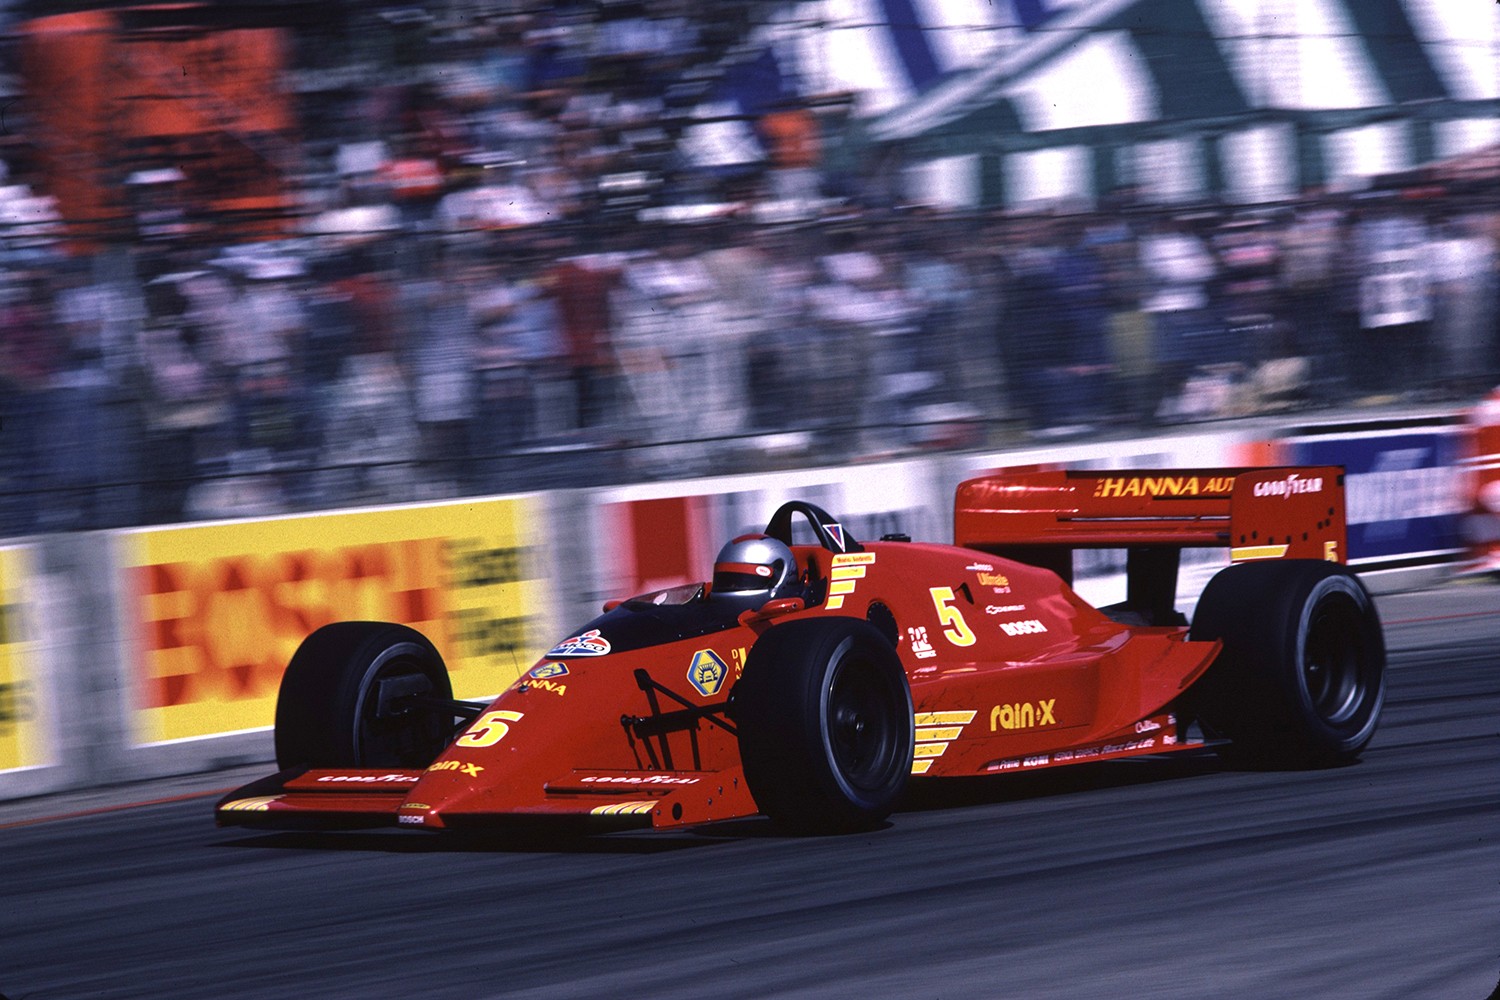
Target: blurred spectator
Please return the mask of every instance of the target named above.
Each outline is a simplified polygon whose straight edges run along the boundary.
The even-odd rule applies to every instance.
[[[464,492],[477,480],[472,465],[471,423],[475,414],[477,339],[468,304],[469,285],[449,254],[439,261],[436,276],[404,285],[406,327],[412,331],[403,367],[411,374],[415,414],[420,440],[421,472],[424,487],[441,496]]]
[[[1298,352],[1309,359],[1312,377],[1323,400],[1331,402],[1344,398],[1349,390],[1349,374],[1343,352],[1339,343],[1336,318],[1336,296],[1337,262],[1341,247],[1340,215],[1335,210],[1315,202],[1295,210],[1295,216],[1282,234],[1279,262],[1280,284],[1285,294],[1285,317],[1291,325]]]
[[[1139,242],[1142,275],[1146,290],[1142,308],[1152,319],[1156,395],[1167,412],[1177,417],[1203,415],[1211,404],[1184,397],[1194,368],[1221,361],[1225,355],[1209,306],[1207,285],[1217,277],[1217,266],[1206,245],[1183,220],[1166,216],[1156,218],[1150,231]]]
[[[0,289],[6,300],[0,307],[0,424],[5,434],[4,463],[4,527],[8,534],[27,533],[39,527],[38,513],[46,507],[46,468],[52,440],[47,425],[54,380],[64,360],[48,314],[49,298],[41,273],[21,273],[9,288]]]
[[[1492,385],[1495,330],[1489,307],[1492,277],[1496,268],[1495,247],[1475,218],[1456,218],[1445,221],[1432,247],[1432,270],[1434,305],[1434,341],[1439,380],[1455,394],[1481,394]]]
[[[162,275],[147,286],[148,319],[142,332],[141,351],[145,375],[144,419],[146,431],[144,473],[147,518],[156,523],[184,520],[190,489],[214,461],[225,462],[235,440],[231,386],[222,367],[222,350],[210,325],[204,320],[209,310],[191,305],[191,298],[221,291],[214,277],[197,271]],[[190,296],[187,286],[196,286]]]
[[[1391,397],[1427,384],[1434,370],[1431,342],[1432,297],[1432,249],[1424,219],[1405,207],[1380,206],[1363,213],[1353,232],[1354,251],[1359,271],[1358,285],[1360,325],[1365,341],[1364,354],[1370,359],[1365,378],[1366,388],[1382,398]]]
[[[615,255],[604,253],[583,253],[562,258],[550,272],[547,280],[554,290],[566,353],[566,363],[573,383],[576,408],[574,426],[580,429],[597,429],[613,417],[616,373],[612,341],[611,293],[620,278],[619,260]]]

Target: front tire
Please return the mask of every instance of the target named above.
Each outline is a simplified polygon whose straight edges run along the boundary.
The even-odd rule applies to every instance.
[[[275,745],[278,768],[426,768],[446,746],[454,732],[453,716],[441,703],[452,700],[451,681],[439,653],[423,635],[407,626],[377,622],[339,622],[322,627],[306,638],[291,659],[280,685],[275,718]]]
[[[1203,593],[1189,635],[1196,641],[1223,640],[1223,653],[1188,694],[1187,704],[1207,728],[1234,741],[1222,754],[1233,762],[1262,767],[1309,767],[1337,765],[1355,760],[1374,734],[1385,698],[1385,648],[1380,621],[1369,593],[1354,574],[1337,564],[1303,560],[1232,565],[1215,576]]]
[[[910,773],[914,748],[913,709],[905,672],[891,645],[871,626],[855,619],[833,618],[789,622],[769,629],[752,648],[742,677],[734,689],[732,715],[736,722],[746,783],[760,810],[790,832],[817,834],[849,832],[876,826],[893,810]]]

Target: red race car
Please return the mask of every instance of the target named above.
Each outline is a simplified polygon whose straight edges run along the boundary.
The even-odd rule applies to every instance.
[[[1246,765],[1279,767],[1336,764],[1356,758],[1376,729],[1384,697],[1385,640],[1365,586],[1340,563],[1346,545],[1342,469],[1302,468],[1003,474],[967,481],[956,491],[955,545],[917,543],[898,535],[860,544],[829,514],[802,501],[782,505],[762,533],[735,538],[722,549],[710,582],[611,602],[487,706],[455,702],[443,663],[429,640],[406,626],[368,622],[336,622],[306,638],[282,680],[275,720],[277,774],[239,789],[217,803],[218,823],[257,827],[409,826],[429,830],[576,823],[588,829],[685,826],[763,813],[788,832],[823,833],[869,828],[893,811],[909,781],[1015,772],[1213,746]],[[1070,589],[1072,554],[1080,546],[1127,549],[1127,600],[1095,609]],[[1203,589],[1191,625],[1174,607],[1180,552],[1184,546],[1226,547],[1234,560]]]

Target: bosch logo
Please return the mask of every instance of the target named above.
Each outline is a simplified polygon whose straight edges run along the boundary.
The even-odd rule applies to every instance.
[[[1044,624],[1035,619],[1000,623],[1000,628],[1009,636],[1019,636],[1044,633],[1048,631]]]

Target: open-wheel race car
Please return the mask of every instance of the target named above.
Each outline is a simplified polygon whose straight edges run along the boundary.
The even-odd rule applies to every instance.
[[[305,639],[285,671],[275,716],[276,774],[228,794],[216,805],[219,824],[261,827],[407,827],[461,830],[576,823],[586,829],[686,826],[763,813],[786,831],[823,834],[876,826],[896,808],[909,782],[1018,772],[1209,746],[1245,766],[1306,767],[1349,762],[1373,737],[1384,699],[1385,648],[1379,618],[1366,588],[1345,566],[1344,474],[1336,467],[998,474],[964,482],[956,492],[954,545],[914,542],[898,534],[862,544],[822,509],[800,501],[782,505],[761,533],[735,538],[720,552],[711,581],[610,602],[488,705],[457,702],[434,645],[410,627],[346,621],[323,627]],[[1069,586],[1075,548],[1126,549],[1126,600],[1095,609]],[[1202,590],[1191,624],[1175,607],[1181,550],[1186,546],[1228,548],[1232,561]]]

